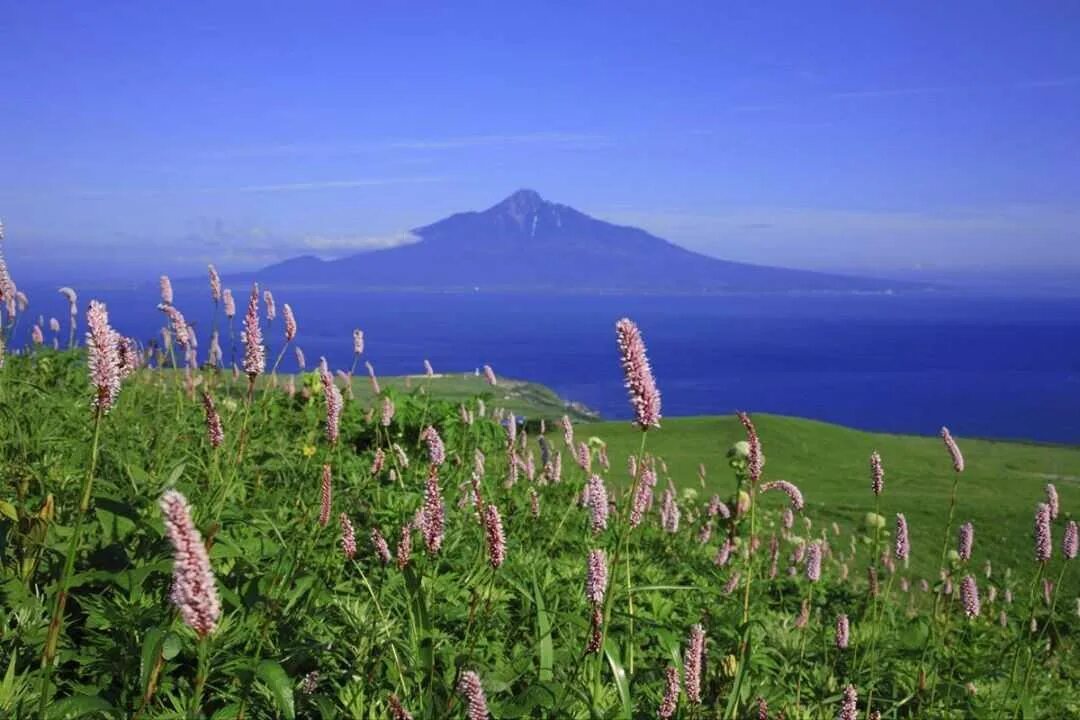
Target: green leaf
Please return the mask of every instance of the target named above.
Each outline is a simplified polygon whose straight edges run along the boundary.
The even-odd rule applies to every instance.
[[[238,703],[234,703],[223,707],[218,710],[211,716],[211,720],[234,720],[238,717],[241,710],[241,705]]]
[[[9,501],[0,500],[0,515],[7,517],[13,521],[18,521],[18,514],[16,508]]]
[[[257,677],[268,687],[275,698],[278,708],[287,720],[293,720],[295,716],[295,708],[292,681],[282,667],[277,661],[268,659],[260,662],[256,672]]]
[[[89,696],[79,695],[60,700],[52,704],[48,714],[49,720],[71,720],[89,715],[93,713],[102,713],[110,717],[119,717],[115,707],[104,699],[96,696]]]
[[[145,697],[152,670],[162,649],[164,634],[160,628],[155,627],[148,631],[142,645],[140,660],[140,688]]]
[[[0,684],[0,705],[5,707],[11,702],[14,685],[15,673],[16,653],[12,653],[8,668],[5,674],[2,684]]]
[[[609,638],[604,645],[604,652],[616,683],[621,705],[621,713],[619,717],[623,720],[632,720],[632,710],[628,678],[618,654],[618,649]]]
[[[165,637],[162,647],[162,656],[167,661],[172,659],[178,655],[181,649],[182,645],[181,639],[177,634],[170,632]]]
[[[544,600],[539,588],[534,573],[533,580],[533,597],[537,613],[537,623],[539,662],[539,678],[541,682],[550,682],[553,678],[554,653],[550,617],[545,607]]]

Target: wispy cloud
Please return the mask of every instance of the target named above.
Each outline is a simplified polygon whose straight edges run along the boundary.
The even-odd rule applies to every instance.
[[[309,181],[286,183],[206,187],[134,188],[98,188],[73,190],[70,194],[86,197],[111,196],[155,196],[177,194],[275,193],[304,192],[327,190],[351,189],[404,184],[438,183],[449,179],[439,176],[416,176],[412,177],[371,178]]]
[[[1064,77],[1021,81],[1006,83],[972,84],[966,85],[882,88],[833,92],[829,96],[837,99],[854,98],[869,98],[935,95],[972,92],[1054,88],[1067,87],[1080,84],[1080,76],[1062,76]]]

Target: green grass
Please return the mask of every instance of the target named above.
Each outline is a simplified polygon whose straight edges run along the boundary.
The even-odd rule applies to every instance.
[[[885,486],[880,508],[891,530],[895,513],[905,513],[912,533],[912,572],[927,578],[937,570],[954,472],[941,438],[871,433],[811,420],[771,415],[754,415],[766,458],[765,478],[790,480],[802,489],[810,514],[848,527],[860,525],[875,503],[870,488],[869,455],[877,449],[885,466]],[[1045,483],[1053,481],[1059,492],[1063,516],[1070,516],[1080,504],[1080,447],[956,438],[967,460],[960,481],[954,525],[970,520],[975,525],[976,559],[990,559],[996,569],[1032,565],[1031,530],[1035,505],[1043,500]],[[731,445],[745,436],[735,416],[665,418],[662,428],[649,434],[647,449],[663,457],[679,487],[698,487],[698,463],[706,465],[706,492],[731,495],[734,485],[724,455]],[[641,433],[627,422],[598,422],[579,425],[578,436],[595,435],[607,441],[612,463],[625,467],[627,455],[637,451]],[[768,504],[781,508],[784,497],[776,496]],[[1080,586],[1080,577],[1069,578],[1072,587]],[[627,477],[626,471],[613,473],[614,478]]]

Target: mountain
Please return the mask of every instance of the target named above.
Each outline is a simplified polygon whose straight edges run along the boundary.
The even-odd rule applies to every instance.
[[[725,261],[690,251],[638,228],[622,226],[596,219],[567,206],[547,201],[533,190],[520,190],[487,210],[460,213],[411,231],[418,240],[412,244],[362,253],[327,262],[308,255],[267,267],[254,275],[264,282],[391,290],[420,289],[429,290],[470,289],[523,291],[711,293],[733,292],[856,291],[868,292],[918,288],[915,284],[777,268]]]

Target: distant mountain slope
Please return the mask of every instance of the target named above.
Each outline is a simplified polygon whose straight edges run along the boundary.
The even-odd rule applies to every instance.
[[[284,284],[323,285],[372,289],[451,289],[709,293],[722,292],[875,291],[918,288],[914,284],[785,269],[725,261],[692,252],[637,228],[617,225],[596,219],[567,206],[547,201],[534,191],[521,189],[488,210],[459,213],[413,231],[420,241],[409,245],[363,253],[328,262],[307,255],[270,266],[255,274],[262,281]]]

